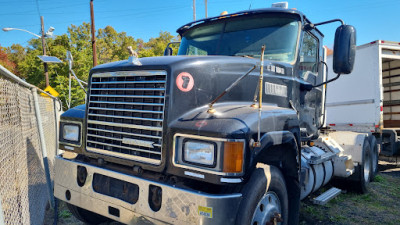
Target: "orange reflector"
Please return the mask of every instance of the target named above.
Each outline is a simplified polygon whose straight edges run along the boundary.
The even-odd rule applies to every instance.
[[[309,145],[311,147],[315,146],[314,145],[314,142],[310,142]]]
[[[224,155],[223,172],[235,173],[242,172],[243,158],[243,148],[244,150],[243,142],[225,142],[224,145]]]

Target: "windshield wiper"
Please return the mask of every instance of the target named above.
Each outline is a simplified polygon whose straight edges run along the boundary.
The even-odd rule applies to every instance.
[[[213,109],[213,105],[222,97],[234,87],[244,78],[253,71],[256,67],[256,65],[254,65],[249,71],[240,77],[236,80],[227,88],[216,98],[209,104],[209,110],[208,108],[207,113],[211,113],[209,114],[215,113],[215,109]]]
[[[242,54],[244,55],[233,55],[236,56],[243,57],[250,58],[254,59],[254,55]]]

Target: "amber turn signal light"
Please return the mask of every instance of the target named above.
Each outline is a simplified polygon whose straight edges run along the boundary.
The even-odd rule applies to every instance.
[[[223,172],[230,173],[237,173],[242,172],[243,158],[243,152],[244,146],[243,142],[225,142],[224,145],[224,151]]]

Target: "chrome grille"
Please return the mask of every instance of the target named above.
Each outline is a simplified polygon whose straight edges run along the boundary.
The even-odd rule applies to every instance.
[[[118,72],[110,72],[93,74],[91,78],[87,119],[87,151],[143,162],[154,164],[160,164],[162,153],[162,131],[165,103],[166,75],[166,71],[122,71]]]

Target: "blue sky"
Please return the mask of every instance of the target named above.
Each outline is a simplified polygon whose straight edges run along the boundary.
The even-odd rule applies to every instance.
[[[111,25],[119,32],[124,31],[135,38],[140,38],[146,41],[152,37],[156,37],[160,31],[168,31],[175,35],[178,27],[193,20],[192,0],[94,0],[94,4],[96,24],[96,29]],[[336,18],[341,18],[348,24],[355,26],[357,30],[357,45],[379,39],[400,42],[399,16],[400,10],[400,0],[289,0],[289,8],[296,8],[306,14],[309,19],[315,23]],[[40,28],[40,15],[44,16],[45,30],[52,26],[56,28],[54,35],[66,34],[67,28],[70,24],[79,25],[83,22],[90,22],[89,0],[70,0],[66,1],[52,0],[0,0],[0,28],[7,27],[21,28],[39,34]],[[208,16],[218,16],[223,10],[231,13],[252,8],[263,8],[270,7],[271,3],[279,1],[259,0],[208,0]],[[7,47],[16,42],[26,47],[28,39],[32,39],[32,35],[19,31],[12,31],[6,32],[0,31],[0,46]],[[319,27],[326,37],[324,43],[331,48],[333,44],[333,36],[338,23]],[[204,0],[196,0],[196,19],[202,19],[205,15]]]

